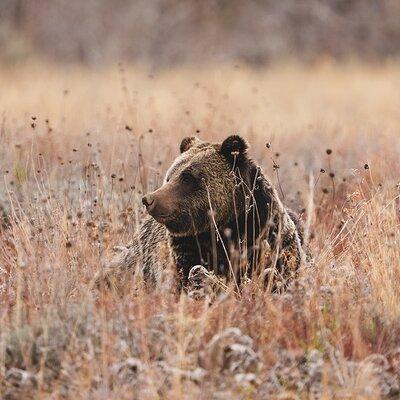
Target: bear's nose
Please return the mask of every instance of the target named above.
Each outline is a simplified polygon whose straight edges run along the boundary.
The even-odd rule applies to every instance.
[[[145,207],[148,208],[154,203],[154,199],[153,199],[149,196],[147,195],[142,198],[142,202]]]

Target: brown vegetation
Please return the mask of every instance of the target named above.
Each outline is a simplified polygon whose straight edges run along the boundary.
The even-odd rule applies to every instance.
[[[246,0],[134,0],[2,0],[0,4],[0,59],[10,63],[26,59],[37,53],[59,60],[79,61],[91,65],[97,65],[117,60],[131,60],[148,63],[156,67],[186,64],[198,64],[226,61],[240,61],[255,66],[261,66],[277,60],[293,58],[308,63],[324,58],[342,59],[355,58],[380,61],[384,58],[400,57],[400,4],[398,0],[296,0],[274,1]]]
[[[105,399],[345,398],[376,399],[400,394],[400,237],[399,188],[400,72],[398,64],[374,68],[354,65],[320,67],[311,70],[283,65],[257,72],[241,68],[184,69],[149,75],[145,70],[122,67],[100,70],[32,65],[27,69],[3,70],[0,75],[0,170],[2,178],[0,189],[1,222],[0,235],[0,398],[48,398]],[[178,151],[181,138],[194,134],[217,141],[232,133],[240,133],[250,141],[252,154],[278,187],[286,204],[302,213],[316,266],[302,271],[300,278],[284,295],[272,295],[250,281],[239,295],[229,286],[211,304],[174,293],[168,285],[156,292],[147,290],[138,276],[127,274],[118,289],[94,288],[91,281],[114,246],[129,242],[143,214],[141,195],[158,186],[166,169]]]

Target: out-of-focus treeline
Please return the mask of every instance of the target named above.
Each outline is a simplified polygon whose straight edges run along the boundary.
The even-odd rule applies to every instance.
[[[400,0],[0,0],[0,61],[10,63],[43,55],[61,61],[77,61],[92,65],[121,60],[149,63],[154,66],[170,66],[174,64],[231,61],[242,61],[256,66],[283,59],[297,59],[308,63],[324,58],[342,59],[357,58],[375,61],[398,56],[400,52]]]

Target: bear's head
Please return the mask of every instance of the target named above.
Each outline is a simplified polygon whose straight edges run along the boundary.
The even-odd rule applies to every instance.
[[[153,192],[146,195],[142,200],[149,214],[158,222],[164,224],[172,236],[186,236],[198,234],[210,230],[212,224],[222,227],[244,212],[246,205],[246,195],[250,191],[253,184],[255,166],[247,154],[248,147],[246,141],[238,135],[228,136],[222,143],[214,143],[204,142],[195,137],[184,138],[180,146],[180,153],[167,172],[162,186]]]

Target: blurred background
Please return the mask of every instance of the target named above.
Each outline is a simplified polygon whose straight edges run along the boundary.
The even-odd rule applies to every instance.
[[[118,61],[129,61],[147,64],[154,68],[170,67],[175,65],[217,62],[242,62],[255,67],[263,66],[277,60],[288,60],[295,59],[305,63],[316,63],[327,60],[360,59],[374,62],[399,56],[400,50],[400,0],[394,0],[234,0],[13,0],[0,0],[0,59],[2,63],[13,64],[41,56],[63,62],[67,61],[83,63],[92,66]]]
[[[143,393],[145,399],[262,399],[293,398],[378,399],[400,396],[400,0],[0,0],[0,399],[132,399]],[[175,294],[167,277],[158,292],[147,290],[136,273],[121,279],[123,290],[93,289],[93,278],[113,256],[113,247],[130,243],[146,215],[141,197],[160,186],[184,136],[195,136],[218,143],[235,132],[249,140],[251,156],[270,179],[285,204],[301,215],[317,268],[301,268],[302,279],[282,296],[270,296],[256,283],[246,282],[240,294],[224,293],[209,306]],[[215,364],[214,360],[239,360],[232,346],[240,346],[250,369]],[[247,336],[231,346],[219,335],[230,328]]]

